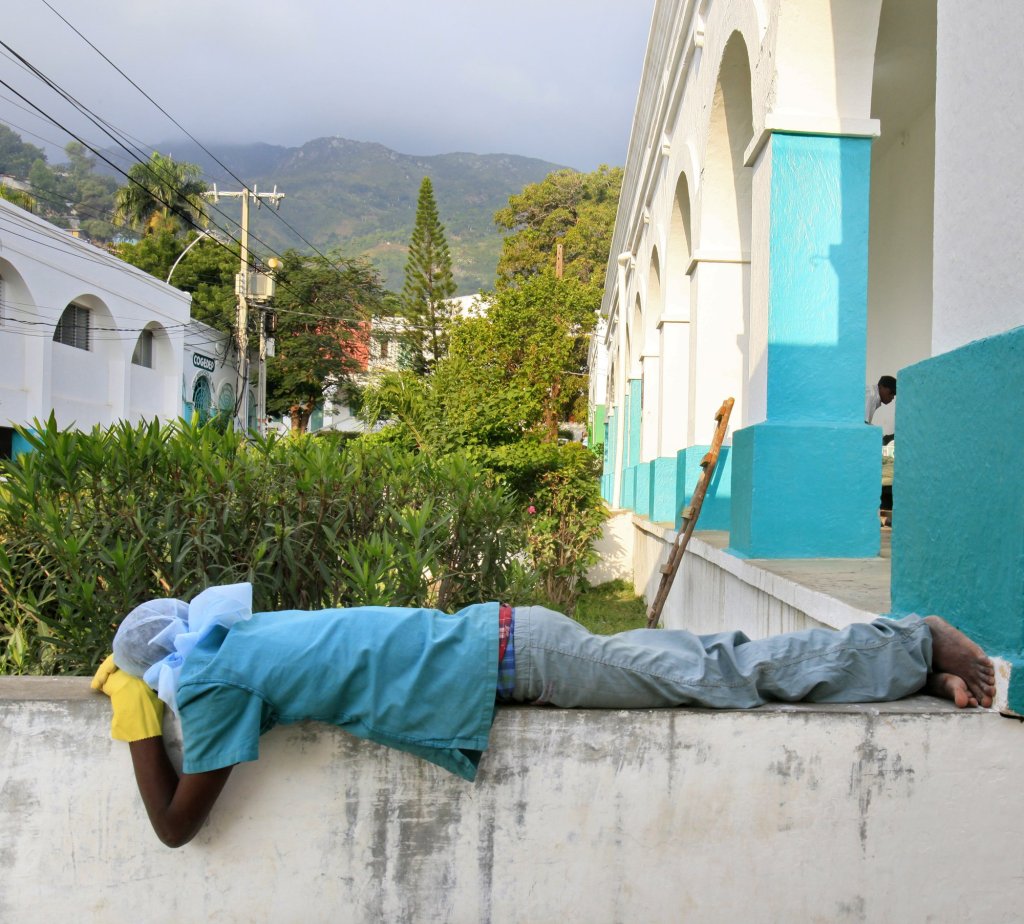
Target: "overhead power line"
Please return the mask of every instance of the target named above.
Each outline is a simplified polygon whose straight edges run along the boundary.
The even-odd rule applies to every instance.
[[[48,8],[123,78],[167,118],[194,143],[211,158],[233,179],[246,190],[250,185],[243,180],[214,153],[201,142],[153,98],[85,35],[46,0],[40,0]],[[339,268],[331,259],[314,245],[280,213],[274,212],[275,216],[304,243],[334,267]]]

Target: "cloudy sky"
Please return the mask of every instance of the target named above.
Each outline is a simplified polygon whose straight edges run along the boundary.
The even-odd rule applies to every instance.
[[[284,3],[249,0],[46,0],[197,138],[205,142],[252,142],[297,145],[313,138],[332,135],[380,143],[406,154],[457,152],[523,154],[582,169],[624,162],[654,0],[294,0]],[[151,146],[178,136],[176,128],[39,0],[9,0],[0,40],[109,122]],[[0,79],[92,142],[102,138],[62,101],[0,48]],[[37,145],[29,131],[61,146],[68,140],[55,126],[24,110],[30,107],[9,89],[0,85],[0,119]]]

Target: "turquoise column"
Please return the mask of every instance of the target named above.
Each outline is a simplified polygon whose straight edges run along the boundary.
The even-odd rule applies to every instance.
[[[592,450],[596,448],[599,443],[603,445],[606,441],[606,433],[605,418],[606,410],[605,405],[597,405],[593,408],[592,415],[588,429],[588,445]]]
[[[619,481],[619,508],[624,509],[631,509],[633,483],[631,470],[629,464],[629,454],[630,436],[629,432],[631,417],[630,413],[631,401],[630,383],[627,383],[624,394],[622,410],[623,417],[622,434],[623,445],[621,453],[621,470],[615,473]]]
[[[1024,715],[1024,484],[1020,472],[1024,441],[1024,327],[1002,333],[900,370],[897,404],[898,433],[893,487],[892,602],[894,613],[938,613],[970,635],[990,654],[1010,662],[1009,707]]]
[[[628,380],[624,409],[625,418],[623,454],[623,466],[620,499],[620,506],[625,509],[636,510],[636,467],[639,463],[642,402],[642,381],[638,378]]]
[[[767,336],[765,355],[767,395],[765,421],[734,432],[732,459],[731,549],[744,557],[856,557],[876,555],[880,546],[876,512],[880,488],[881,448],[877,429],[865,426],[862,419],[866,338],[870,139],[774,133],[762,169],[769,169]]]
[[[617,409],[613,407],[607,415],[605,427],[604,460],[602,479],[602,495],[605,501],[611,504],[613,497],[614,482],[615,474],[614,467],[616,455],[616,446],[617,432],[616,419]]]
[[[698,529],[728,531],[730,527],[731,505],[732,459],[729,446],[723,446],[720,450],[718,461],[699,514],[697,525]],[[672,517],[676,529],[680,528],[682,522],[681,509],[689,502],[703,470],[699,464],[710,450],[709,446],[688,448],[678,451],[676,470],[676,494],[680,502]]]

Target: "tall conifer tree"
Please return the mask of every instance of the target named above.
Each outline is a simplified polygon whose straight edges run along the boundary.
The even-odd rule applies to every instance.
[[[418,373],[429,373],[447,351],[447,325],[451,312],[446,302],[456,291],[449,249],[439,217],[430,179],[424,176],[419,192],[415,225],[410,243],[401,302],[407,328],[404,338],[409,365]]]

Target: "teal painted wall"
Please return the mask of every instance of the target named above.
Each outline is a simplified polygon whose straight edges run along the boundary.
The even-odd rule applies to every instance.
[[[1024,477],[1024,328],[1019,328],[902,369],[899,376],[892,554],[892,601],[894,612],[938,613],[968,633],[989,653],[1011,660],[1010,708],[1024,714]]]
[[[880,478],[880,444],[877,431],[862,425],[866,340],[868,227],[871,139],[775,134],[771,138],[767,376],[767,419],[763,422],[733,433],[731,545],[734,552],[747,557],[858,557],[878,554],[879,540],[876,515]]]
[[[730,529],[732,468],[732,455],[729,447],[721,447],[714,475],[705,496],[696,528],[703,530],[726,530]],[[675,528],[680,528],[682,520],[681,513],[683,507],[688,504],[702,472],[700,464],[711,446],[692,446],[677,453],[676,494],[679,502],[672,518]]]
[[[24,436],[16,431],[12,434],[11,445],[11,454],[12,458],[16,458],[21,455],[34,451],[32,446]]]
[[[650,517],[651,487],[652,470],[650,462],[638,464],[635,468],[635,485],[632,509],[638,514],[646,517]]]
[[[620,490],[619,495],[620,499],[619,508],[626,508],[630,506],[625,500],[627,489],[627,479],[626,474],[630,466],[629,450],[630,444],[630,431],[632,419],[631,409],[632,403],[632,380],[626,384],[622,410],[623,417],[622,432],[621,470],[615,473],[620,483]]]
[[[588,444],[589,448],[594,449],[605,443],[606,434],[605,419],[605,405],[598,405],[594,407],[592,417],[588,431]]]
[[[628,460],[626,464],[630,466],[637,466],[640,462],[641,421],[643,402],[643,388],[641,379],[631,379],[629,385],[631,399],[629,405],[629,438],[626,444],[628,451]]]
[[[676,456],[656,458],[652,463],[651,484],[650,519],[656,522],[675,523],[680,504],[677,493],[677,470],[679,462]]]
[[[635,501],[636,477],[636,466],[630,466],[623,469],[622,484],[622,489],[620,499],[620,508],[625,509],[634,510]]]
[[[602,496],[607,503],[611,504],[613,499],[615,476],[614,466],[615,462],[617,434],[616,410],[614,407],[609,413],[606,420],[606,439],[604,445],[604,460],[602,482]]]

